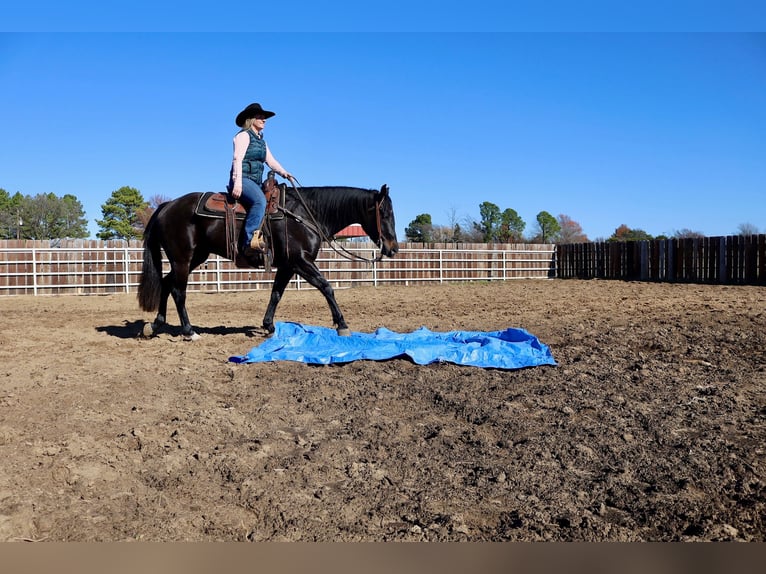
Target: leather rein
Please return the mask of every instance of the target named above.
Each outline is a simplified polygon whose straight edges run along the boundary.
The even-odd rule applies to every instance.
[[[329,238],[322,230],[314,215],[305,202],[300,192],[300,185],[294,177],[290,182],[293,189],[311,221],[306,221],[298,215],[283,207],[278,208],[299,223],[303,224],[319,235],[322,240],[326,242],[335,253],[348,260],[357,260],[372,263],[381,261],[383,257],[382,248],[383,237],[382,236],[382,225],[380,209],[381,201],[375,201],[374,207],[368,208],[375,210],[378,239],[376,245],[381,251],[377,257],[370,259],[349,251],[333,238]]]

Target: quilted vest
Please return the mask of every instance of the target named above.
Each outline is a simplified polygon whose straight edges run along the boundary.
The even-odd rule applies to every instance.
[[[250,138],[250,142],[243,159],[242,168],[242,175],[254,181],[260,185],[262,180],[264,166],[264,162],[266,157],[266,145],[264,140],[256,136],[251,129],[247,131]]]

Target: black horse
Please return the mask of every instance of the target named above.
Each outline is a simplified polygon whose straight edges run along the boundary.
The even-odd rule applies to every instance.
[[[351,334],[336,300],[333,288],[317,268],[315,261],[322,243],[350,224],[359,223],[365,232],[380,248],[382,256],[393,257],[398,251],[393,208],[387,185],[383,185],[379,191],[350,187],[288,187],[278,218],[267,216],[271,239],[271,254],[276,271],[268,306],[263,319],[263,327],[269,334],[274,332],[274,314],[286,287],[295,273],[322,292],[330,308],[334,325],[339,335]],[[152,337],[166,322],[168,296],[172,296],[177,308],[184,338],[193,340],[199,336],[193,331],[186,309],[186,293],[189,274],[213,253],[227,258],[227,235],[224,218],[203,217],[194,213],[202,193],[190,193],[160,205],[153,214],[144,230],[144,251],[142,273],[137,295],[140,307],[146,311],[159,311],[154,321],[145,325],[143,335]],[[169,273],[162,278],[162,247],[171,266]],[[237,222],[237,234],[242,223]]]

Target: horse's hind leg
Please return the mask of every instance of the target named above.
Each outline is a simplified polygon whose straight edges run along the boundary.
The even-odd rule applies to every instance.
[[[269,334],[273,334],[275,330],[274,323],[274,318],[276,309],[280,301],[285,289],[293,275],[292,269],[285,267],[279,267],[276,272],[268,306],[263,319],[262,326]]]
[[[173,271],[164,276],[161,281],[161,291],[157,316],[152,323],[146,323],[143,328],[143,336],[147,338],[157,334],[162,327],[167,324],[167,304],[173,285]]]

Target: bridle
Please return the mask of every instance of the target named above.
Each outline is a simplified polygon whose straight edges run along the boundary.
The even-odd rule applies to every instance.
[[[298,222],[304,224],[318,234],[323,241],[327,242],[332,250],[343,258],[349,260],[363,261],[369,263],[380,262],[383,258],[383,235],[382,230],[381,205],[385,198],[379,200],[375,199],[375,205],[367,209],[370,210],[375,209],[377,233],[378,231],[378,238],[376,245],[380,250],[379,256],[372,258],[367,258],[352,252],[345,248],[333,238],[329,238],[323,231],[300,193],[300,185],[296,178],[293,178],[290,183],[304,209],[312,222],[305,221],[298,215],[284,208],[280,208],[287,215],[288,215]]]

